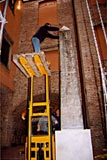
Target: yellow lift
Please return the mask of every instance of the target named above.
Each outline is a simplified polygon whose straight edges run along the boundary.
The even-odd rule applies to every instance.
[[[30,96],[28,112],[28,137],[26,138],[25,149],[25,160],[55,160],[55,138],[53,133],[52,135],[51,126],[50,110],[49,91],[49,76],[51,76],[51,72],[49,68],[49,64],[46,59],[44,52],[40,52],[39,55],[35,53],[30,53],[14,55],[13,58],[14,63],[15,63],[24,74],[27,78],[30,78]],[[33,96],[34,80],[34,76],[38,77],[45,76],[45,84],[46,92],[45,90],[46,96],[46,101],[44,102],[33,102]],[[48,134],[44,135],[33,135],[32,132],[32,121],[33,117],[41,117],[43,116],[47,116],[48,122]],[[45,107],[45,112],[43,113],[38,112],[34,112],[33,108],[36,107],[40,107],[43,106]]]

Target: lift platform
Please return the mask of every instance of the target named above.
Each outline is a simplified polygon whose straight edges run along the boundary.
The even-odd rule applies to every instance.
[[[14,62],[17,66],[23,73],[27,78],[30,78],[30,97],[28,111],[28,135],[26,139],[25,148],[25,160],[55,160],[55,138],[53,133],[52,135],[51,124],[50,108],[49,93],[49,76],[51,76],[51,72],[50,69],[49,64],[46,59],[44,52],[40,52],[39,55],[37,53],[33,53],[19,54],[13,56],[13,60]],[[34,78],[35,76],[39,78],[42,76],[45,76],[45,87],[46,101],[44,102],[35,102],[34,103],[33,98]],[[32,122],[34,119],[42,117],[42,116],[46,116],[48,120],[48,133],[44,135],[34,134],[33,135],[32,126]],[[34,112],[34,107],[41,107],[41,106],[45,107],[45,112]]]

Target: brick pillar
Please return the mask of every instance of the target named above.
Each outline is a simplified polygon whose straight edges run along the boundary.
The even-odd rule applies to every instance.
[[[81,0],[75,0],[74,3],[75,12],[77,28],[78,30],[78,37],[80,54],[82,67],[84,85],[85,89],[85,93],[86,105],[88,120],[88,124],[91,130],[92,139],[94,152],[94,155],[101,152],[101,151],[104,147],[105,142],[104,141],[104,135],[103,130],[104,124],[103,119],[102,119],[104,115],[101,113],[103,113],[103,109],[102,94],[101,82],[99,69],[99,65],[98,58],[95,46],[95,42],[93,37],[92,30],[89,19],[89,17],[86,5],[86,1],[85,0],[79,1]]]
[[[77,73],[77,67],[78,65],[76,60],[74,51],[73,47],[72,42],[71,32],[69,28],[65,27],[65,28],[63,31],[61,28],[60,33],[60,60],[61,78],[61,116],[61,125],[62,129],[68,129],[75,128],[75,129],[79,128],[83,128],[83,120],[81,107],[79,91]]]

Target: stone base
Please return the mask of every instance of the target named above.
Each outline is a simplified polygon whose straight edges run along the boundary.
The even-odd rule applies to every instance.
[[[56,141],[56,160],[93,160],[93,153],[92,149],[91,136],[90,131],[89,129],[85,130],[81,129],[64,129],[60,131],[56,131],[55,133]]]

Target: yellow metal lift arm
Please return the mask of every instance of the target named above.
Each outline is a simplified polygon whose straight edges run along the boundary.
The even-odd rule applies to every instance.
[[[46,59],[44,52],[40,52],[39,55],[36,53],[30,53],[14,55],[13,58],[14,63],[16,64],[18,68],[22,71],[25,76],[31,80],[30,87],[30,98],[28,112],[28,135],[27,140],[25,144],[25,151],[26,155],[25,156],[25,160],[42,160],[41,158],[37,158],[41,156],[39,155],[38,157],[38,153],[42,153],[43,155],[43,160],[55,160],[55,139],[53,134],[52,136],[51,129],[50,107],[49,94],[49,76],[51,76],[51,72],[49,66],[49,64]],[[38,77],[45,76],[46,79],[45,84],[46,92],[45,90],[46,96],[46,101],[44,102],[33,102],[33,91],[34,85],[33,87],[34,81],[34,76]],[[48,134],[46,135],[32,135],[32,117],[38,117],[40,116],[47,116],[48,120]],[[46,112],[44,113],[33,113],[33,107],[37,106],[45,106]]]

